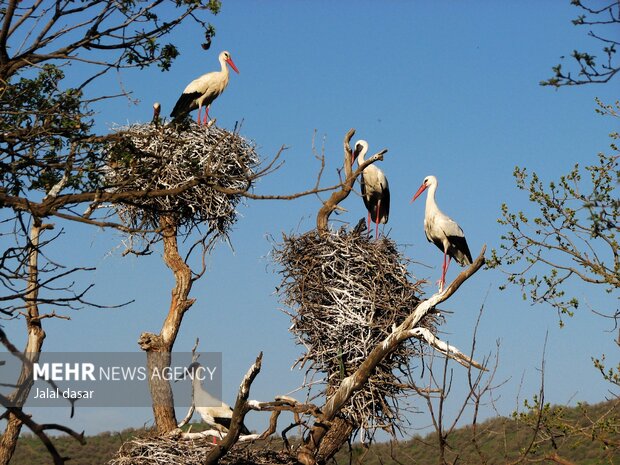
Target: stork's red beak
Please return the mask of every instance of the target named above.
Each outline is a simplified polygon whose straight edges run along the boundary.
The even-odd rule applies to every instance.
[[[226,59],[227,62],[235,72],[239,74],[239,72],[236,66],[230,57],[227,61]]]
[[[416,200],[419,195],[420,195],[426,190],[427,186],[426,184],[422,184],[418,190],[415,194],[410,202],[411,203]]]

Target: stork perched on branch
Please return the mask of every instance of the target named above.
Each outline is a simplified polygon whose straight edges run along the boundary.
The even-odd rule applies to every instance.
[[[193,400],[195,409],[200,415],[204,422],[212,426],[218,427],[223,427],[227,430],[230,429],[233,410],[229,405],[213,396],[202,387],[201,380],[205,374],[205,369],[198,362],[194,362],[189,365],[187,371],[192,375],[192,382]],[[242,422],[240,432],[243,436],[251,433]]]
[[[444,254],[441,278],[439,282],[439,288],[442,292],[445,282],[445,278],[450,261],[450,258],[454,258],[461,266],[472,265],[472,258],[463,231],[458,224],[440,210],[435,201],[435,193],[437,188],[438,182],[435,176],[430,175],[426,177],[411,201],[412,202],[428,188],[425,211],[424,226],[425,233],[428,241],[434,243]]]
[[[202,108],[205,107],[204,124],[207,124],[209,107],[212,102],[222,93],[227,86],[229,81],[229,71],[227,65],[229,65],[235,72],[239,72],[228,51],[222,51],[219,56],[219,60],[221,67],[221,71],[211,72],[203,75],[189,83],[177,101],[170,115],[173,119],[178,119],[183,117],[198,107],[197,124],[201,124],[201,117]]]
[[[368,212],[368,236],[370,233],[371,219],[376,225],[375,229],[376,231],[375,238],[378,239],[378,227],[380,223],[386,224],[389,216],[390,198],[390,193],[387,179],[383,171],[373,164],[371,164],[364,169],[361,175],[360,181],[363,200]],[[368,150],[368,143],[364,140],[359,140],[354,144],[353,158],[352,163],[356,158],[359,166],[365,161],[365,156]]]

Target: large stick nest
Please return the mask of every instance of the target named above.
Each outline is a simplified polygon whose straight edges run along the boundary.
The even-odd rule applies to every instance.
[[[230,132],[212,125],[208,127],[192,124],[182,130],[174,125],[156,127],[151,123],[133,125],[119,129],[117,141],[109,147],[106,181],[110,192],[151,192],[156,190],[182,188],[192,181],[199,181],[193,186],[173,195],[151,197],[137,195],[129,201],[115,205],[116,211],[127,226],[141,230],[158,228],[161,215],[173,216],[177,225],[190,228],[194,225],[206,222],[211,230],[225,235],[237,219],[236,207],[243,193],[251,188],[259,158],[254,145],[235,132]]]
[[[159,437],[152,437],[134,438],[124,443],[114,458],[110,461],[108,465],[199,465],[203,464],[208,453],[215,447],[210,438],[204,438],[189,440],[180,440],[176,438],[163,436]],[[276,451],[260,446],[254,447],[250,445],[237,443],[225,456],[220,459],[219,463],[223,465],[300,465],[297,461],[284,451]]]
[[[394,242],[386,238],[376,241],[367,239],[365,234],[341,230],[320,236],[317,231],[311,231],[300,236],[285,236],[283,243],[275,253],[275,259],[282,267],[283,281],[279,291],[283,302],[292,310],[289,314],[293,323],[290,329],[305,352],[295,364],[309,364],[307,369],[312,378],[323,377],[325,390],[321,393],[329,397],[345,377],[352,374],[368,356],[374,347],[391,333],[393,325],[399,325],[414,309],[419,302],[419,283],[412,280],[407,270],[409,260],[399,253]],[[398,403],[410,385],[410,360],[421,355],[422,347],[415,342],[407,341],[381,363],[364,388],[354,394],[350,402],[342,412],[362,433],[362,440],[372,439],[375,430],[381,428],[393,434],[403,424]],[[435,332],[436,316],[429,315],[419,323]]]

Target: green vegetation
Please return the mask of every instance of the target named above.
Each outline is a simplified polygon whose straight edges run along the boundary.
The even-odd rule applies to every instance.
[[[620,464],[620,420],[618,416],[620,405],[617,400],[591,405],[584,404],[571,408],[561,406],[545,407],[544,414],[547,419],[535,435],[538,416],[534,410],[529,414],[518,414],[511,418],[495,418],[479,424],[475,427],[469,426],[457,430],[448,437],[449,450],[446,457],[448,462],[463,465],[485,464],[570,463],[582,465]],[[441,463],[436,449],[438,442],[435,432],[424,437],[417,436],[408,441],[392,445],[388,443],[375,445],[367,451],[357,445],[352,452],[354,457],[360,457],[366,452],[361,462],[365,465],[394,465],[399,464],[418,465],[433,465]],[[592,426],[592,419],[598,419],[600,429],[605,427],[605,434],[596,439],[586,433]],[[348,463],[349,451],[341,450],[338,463]],[[557,428],[551,427],[548,417],[562,418]],[[565,462],[544,459],[554,455]],[[564,428],[570,424],[574,428]]]
[[[512,418],[496,418],[477,425],[465,427],[455,431],[447,440],[451,450],[447,458],[453,463],[458,456],[457,464],[502,464],[513,463],[529,449],[521,463],[553,463],[541,459],[555,452],[565,460],[582,465],[620,464],[619,452],[620,442],[620,422],[618,414],[619,405],[616,400],[593,405],[584,404],[577,407],[549,407],[544,415],[561,415],[564,424],[575,425],[572,429],[559,429],[545,428],[542,434],[549,434],[545,439],[539,432],[533,441],[537,415],[516,415]],[[364,465],[385,465],[408,464],[433,465],[438,463],[437,441],[435,433],[423,437],[419,436],[393,444],[385,443],[376,444],[367,450],[355,445],[352,452],[354,458],[361,458]],[[123,442],[136,435],[149,434],[143,429],[129,429],[116,433],[107,432],[88,437],[86,446],[81,446],[71,438],[57,437],[53,439],[62,455],[71,457],[71,465],[93,465],[104,464],[111,459]],[[11,463],[15,465],[36,465],[49,463],[49,455],[40,441],[30,433],[21,437]],[[599,419],[606,432],[595,439],[579,434],[580,426],[587,426],[590,419]],[[339,464],[349,464],[349,451],[344,449],[336,456]],[[202,424],[192,424],[192,431],[200,431]],[[553,449],[551,444],[555,444],[558,449]]]

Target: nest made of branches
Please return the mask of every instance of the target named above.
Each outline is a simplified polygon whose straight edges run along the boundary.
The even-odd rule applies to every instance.
[[[391,239],[369,240],[364,233],[346,231],[330,232],[322,237],[314,230],[299,236],[285,236],[282,244],[275,252],[275,261],[280,264],[283,281],[279,291],[283,303],[289,307],[292,321],[291,332],[306,351],[295,364],[307,365],[307,370],[313,375],[321,375],[326,383],[324,394],[328,397],[339,385],[344,377],[351,375],[369,355],[373,348],[391,333],[393,325],[399,325],[415,308],[419,301],[420,283],[413,280],[407,269],[409,260],[400,253]],[[378,427],[394,434],[402,423],[399,400],[408,392],[411,358],[421,356],[422,345],[408,340],[379,365],[365,387],[356,393],[342,413],[362,431],[363,439],[371,440]],[[435,332],[438,319],[436,315],[430,314],[418,324]]]
[[[199,126],[193,123],[182,128],[173,124],[158,126],[150,123],[132,125],[118,129],[114,142],[107,149],[108,164],[105,179],[109,192],[141,192],[125,202],[115,204],[116,211],[126,226],[138,230],[155,229],[160,226],[160,219],[163,214],[173,218],[178,226],[190,227],[200,223],[207,223],[210,230],[226,234],[237,219],[236,207],[244,192],[249,190],[255,177],[255,170],[260,161],[255,149],[255,145],[238,134],[215,126]],[[180,189],[172,195],[150,196],[146,194],[163,189]],[[186,190],[187,184],[196,182]]]
[[[158,437],[144,437],[134,438],[124,443],[114,458],[110,461],[108,465],[202,465],[208,453],[218,445],[213,444],[211,438],[203,438],[188,440],[182,440],[172,437],[162,436]],[[277,451],[262,447],[238,443],[223,456],[218,463],[225,465],[298,465],[298,461],[285,451]]]

